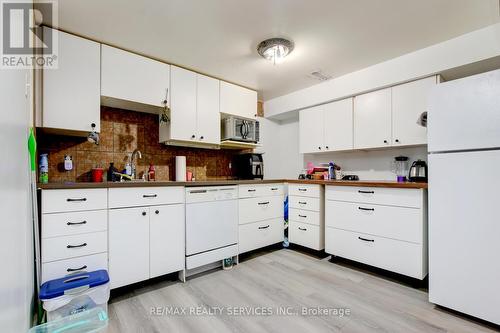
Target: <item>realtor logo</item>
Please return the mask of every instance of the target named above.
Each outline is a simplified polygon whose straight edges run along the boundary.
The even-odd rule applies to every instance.
[[[44,29],[39,25],[42,23],[48,26],[54,26],[57,12],[55,1],[41,1],[36,3],[35,8],[31,2],[15,1],[4,1],[1,2],[1,16],[2,20],[1,29],[1,68],[21,69],[36,68],[52,69],[57,68],[57,33],[51,29]]]

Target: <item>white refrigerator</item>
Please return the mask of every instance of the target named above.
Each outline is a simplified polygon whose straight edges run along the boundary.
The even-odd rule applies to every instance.
[[[428,111],[429,189],[429,298],[430,302],[500,325],[500,69],[482,74],[440,84],[431,93]]]

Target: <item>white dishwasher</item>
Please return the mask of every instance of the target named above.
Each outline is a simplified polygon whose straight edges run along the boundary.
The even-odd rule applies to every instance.
[[[186,188],[186,269],[192,269],[216,262],[223,259],[232,257],[238,255],[238,191],[237,186],[214,186],[212,187],[202,187]]]

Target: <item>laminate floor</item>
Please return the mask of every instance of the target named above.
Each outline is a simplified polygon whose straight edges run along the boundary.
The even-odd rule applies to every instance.
[[[498,327],[489,326],[435,306],[427,301],[427,291],[414,288],[390,278],[378,275],[357,267],[352,267],[343,263],[334,263],[295,250],[281,249],[269,252],[264,252],[246,259],[229,271],[217,270],[190,278],[185,284],[175,281],[155,281],[114,293],[109,305],[109,321],[108,333],[165,332],[287,332],[470,332],[497,332]]]

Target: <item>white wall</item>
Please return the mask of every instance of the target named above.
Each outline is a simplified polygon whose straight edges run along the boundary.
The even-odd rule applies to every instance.
[[[500,56],[500,23],[493,25],[423,49],[387,61],[310,87],[264,102],[265,118],[274,117],[287,112],[300,109],[381,88],[440,73],[455,68],[482,61]]]
[[[1,211],[0,228],[0,262],[2,267],[0,275],[0,327],[2,332],[26,332],[31,325],[34,290],[34,271],[33,238],[30,208],[30,196],[29,167],[27,145],[28,128],[30,120],[30,100],[25,95],[26,76],[30,73],[25,70],[8,69],[10,70],[0,70],[0,112],[1,126],[0,149],[2,160],[0,164],[0,175],[2,175],[0,190],[0,207]]]
[[[276,121],[260,118],[261,126],[261,141],[262,147],[255,151],[264,153],[264,175],[266,179],[276,179],[289,178],[293,179],[297,178],[303,162],[298,147],[298,119],[292,119],[285,121]]]

